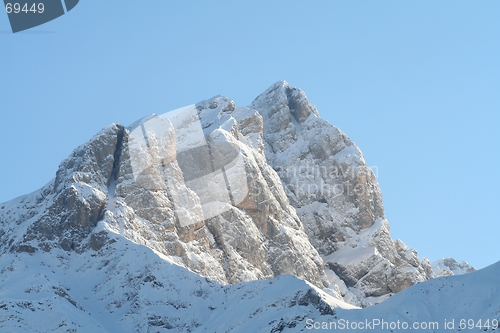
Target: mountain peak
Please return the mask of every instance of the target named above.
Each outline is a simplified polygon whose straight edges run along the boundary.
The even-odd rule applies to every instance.
[[[384,211],[381,192],[375,174],[367,166],[359,148],[340,130],[321,118],[302,90],[280,80],[260,95],[247,107],[237,107],[231,99],[220,95],[165,114],[144,117],[128,127],[112,124],[77,149],[61,164],[54,180],[36,193],[17,199],[0,211],[0,241],[2,253],[36,253],[62,250],[69,253],[99,252],[119,239],[147,247],[169,262],[223,284],[272,278],[284,274],[291,274],[309,282],[339,300],[357,306],[373,305],[412,285],[429,279],[433,273],[428,260],[419,261],[417,252],[398,240],[392,240]]]
[[[309,104],[308,100],[305,94],[301,89],[293,87],[285,81],[278,81],[261,94],[251,103],[250,107],[259,110],[268,110],[267,117],[271,117],[276,112],[286,107],[297,123],[302,123],[311,114],[317,117],[320,117],[314,105]]]
[[[456,259],[449,257],[443,258],[432,263],[432,268],[435,275],[437,277],[443,276],[458,275],[474,272],[476,269],[465,261],[459,262]]]

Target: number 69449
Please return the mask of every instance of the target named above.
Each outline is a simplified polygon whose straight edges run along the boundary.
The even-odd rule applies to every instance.
[[[40,14],[44,12],[44,4],[42,3],[37,3],[39,4],[33,3],[30,7],[27,2],[23,4],[21,3],[7,3],[5,8],[6,8],[7,15],[12,13],[17,14],[22,12],[27,14],[30,13],[36,14]]]

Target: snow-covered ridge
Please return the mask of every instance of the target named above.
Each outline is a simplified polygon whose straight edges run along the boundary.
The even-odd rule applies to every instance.
[[[483,269],[462,275],[439,277],[410,287],[393,296],[386,301],[374,306],[358,311],[345,311],[341,309],[336,310],[337,317],[356,322],[377,319],[396,325],[399,320],[401,328],[392,331],[403,331],[408,330],[427,332],[498,332],[500,328],[500,261]],[[403,323],[408,323],[408,328],[404,330]],[[390,331],[390,329],[383,330],[379,325],[379,331]]]
[[[168,259],[146,247],[132,243],[117,235],[110,235],[111,242],[96,252],[88,251],[79,254],[54,248],[49,252],[7,254],[0,257],[0,331],[5,332],[94,332],[98,333],[131,332],[253,332],[269,332],[283,326],[301,325],[304,318],[332,314],[335,307],[354,308],[348,304],[333,298],[312,285],[291,275],[282,275],[272,280],[260,281],[224,286],[171,263]]]
[[[433,279],[410,287],[380,304],[361,310],[328,295],[312,285],[291,275],[283,275],[270,280],[246,282],[232,285],[222,285],[173,264],[169,259],[145,246],[132,243],[119,235],[108,233],[108,242],[99,251],[86,251],[80,254],[57,249],[47,252],[3,254],[0,258],[0,327],[2,331],[23,333],[64,332],[132,333],[137,332],[306,332],[314,328],[329,328],[346,324],[360,326],[369,323],[376,332],[401,331],[390,327],[412,327],[412,331],[428,331],[428,329],[413,329],[414,325],[433,325],[431,332],[495,332],[500,318],[500,263],[470,274]],[[357,329],[350,326],[350,330],[362,332],[366,329]]]
[[[441,276],[445,276],[458,275],[470,273],[475,271],[475,268],[464,261],[458,263],[454,258],[448,257],[449,258],[444,258],[436,261],[431,264],[433,272],[436,277]]]

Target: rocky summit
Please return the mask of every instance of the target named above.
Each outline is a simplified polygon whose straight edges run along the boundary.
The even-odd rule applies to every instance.
[[[196,293],[205,301],[214,289],[225,288],[221,295],[231,291],[252,289],[244,284],[256,280],[268,280],[288,273],[299,279],[277,278],[293,285],[279,304],[313,306],[307,311],[330,313],[332,304],[345,308],[364,307],[376,304],[413,285],[434,278],[436,269],[445,268],[459,274],[475,270],[464,263],[457,270],[452,259],[432,267],[428,259],[419,259],[417,251],[391,238],[389,224],[385,217],[382,196],[375,174],[367,165],[360,150],[346,134],[323,119],[301,90],[281,81],[272,85],[247,107],[238,107],[227,97],[217,96],[197,104],[160,115],[149,115],[129,126],[111,124],[75,151],[60,164],[56,177],[40,190],[0,205],[0,249],[4,263],[2,274],[14,274],[21,257],[48,261],[53,257],[52,267],[62,274],[36,273],[33,266],[23,268],[39,276],[36,280],[17,280],[17,287],[39,295],[39,303],[21,303],[36,312],[54,303],[53,296],[67,300],[73,307],[70,312],[90,313],[89,304],[99,303],[99,319],[91,324],[95,331],[113,330],[103,324],[108,316],[124,323],[135,315],[143,314],[148,318],[137,330],[156,328],[191,331],[202,324],[166,316],[153,307],[194,308],[186,301],[155,300],[141,286],[145,284],[161,289],[168,285],[179,293]],[[188,292],[168,279],[175,265],[175,275],[199,285],[199,290],[190,286]],[[78,279],[79,274],[88,280],[80,290],[71,290],[66,274]],[[138,258],[128,257],[128,261],[143,260],[126,266],[127,247],[139,253]],[[62,328],[85,326],[81,320],[65,320]],[[220,308],[222,303],[206,301],[203,306]],[[265,291],[268,284],[253,285]],[[291,320],[277,325],[293,325]],[[105,275],[90,272],[106,271]]]

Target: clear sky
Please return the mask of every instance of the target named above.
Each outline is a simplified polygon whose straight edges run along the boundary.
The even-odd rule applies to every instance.
[[[368,164],[376,168],[393,237],[401,239],[431,261],[448,256],[467,261],[479,268],[500,260],[498,247],[499,219],[497,214],[499,206],[500,44],[500,1],[254,1],[245,3],[233,1],[81,1],[72,11],[53,21],[22,33],[11,34],[6,13],[0,13],[0,110],[2,128],[0,135],[0,202],[34,191],[54,177],[59,163],[75,148],[89,139],[104,126],[115,121],[127,125],[148,114],[161,113],[220,94],[230,97],[240,106],[248,105],[256,96],[276,81],[283,80],[303,89],[325,119],[342,129],[361,149]]]

